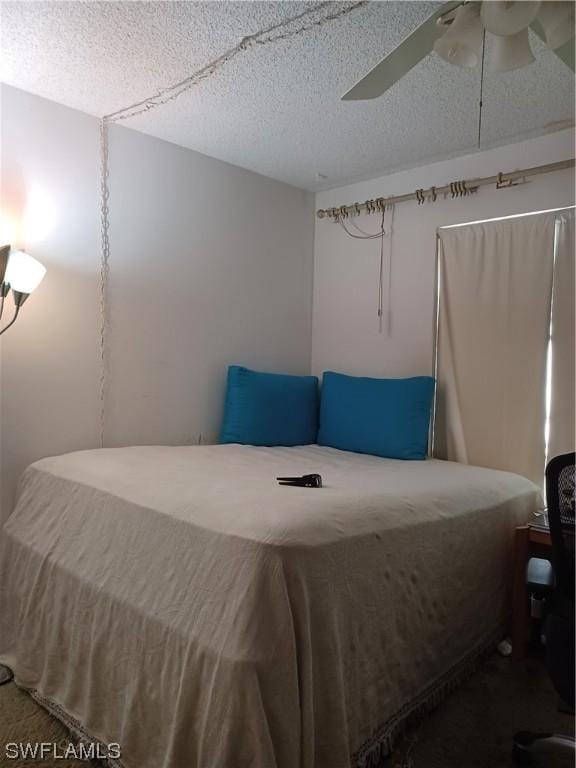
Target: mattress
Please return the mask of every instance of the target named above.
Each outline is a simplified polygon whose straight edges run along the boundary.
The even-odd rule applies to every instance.
[[[14,670],[16,682],[86,735],[105,744],[118,743],[123,754],[117,764],[131,768],[346,768],[376,765],[396,726],[417,706],[434,697],[450,677],[503,629],[514,527],[527,519],[539,502],[538,488],[518,475],[441,461],[401,462],[316,446],[277,448],[219,445],[192,447],[137,447],[86,451],[40,460],[24,472],[15,509],[4,528],[0,544],[0,660]],[[276,476],[320,472],[325,486],[320,489],[278,486]]]

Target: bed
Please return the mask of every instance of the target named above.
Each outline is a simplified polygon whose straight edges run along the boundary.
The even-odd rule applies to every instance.
[[[314,446],[279,448],[221,445],[192,447],[138,447],[84,451],[38,461],[23,473],[17,505],[2,531],[0,566],[0,661],[13,669],[16,681],[79,734],[105,744],[120,743],[123,756],[109,764],[137,768],[363,768],[377,765],[407,716],[431,705],[457,682],[502,632],[514,526],[526,521],[539,502],[538,488],[518,475],[435,460],[402,462]],[[325,486],[320,489],[278,486],[276,476],[320,472]]]

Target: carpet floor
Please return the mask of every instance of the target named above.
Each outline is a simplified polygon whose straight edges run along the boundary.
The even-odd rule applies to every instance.
[[[511,768],[511,738],[515,731],[523,730],[574,733],[574,717],[557,711],[557,698],[540,660],[531,658],[524,664],[513,666],[511,660],[493,655],[444,702],[418,725],[408,731],[386,764],[390,768]],[[0,686],[0,766],[15,768],[87,768],[87,762],[57,758],[49,760],[8,758],[5,745],[12,742],[43,742],[67,744],[68,736],[66,729],[46,712],[30,697],[13,684]],[[575,768],[574,757],[548,755],[534,761],[534,768]]]

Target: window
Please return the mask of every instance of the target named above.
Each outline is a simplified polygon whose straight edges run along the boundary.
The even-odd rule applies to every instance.
[[[438,384],[435,408],[433,453],[438,457],[518,472],[541,484],[546,457],[574,448],[574,210],[566,209],[447,227],[439,229],[436,367]]]

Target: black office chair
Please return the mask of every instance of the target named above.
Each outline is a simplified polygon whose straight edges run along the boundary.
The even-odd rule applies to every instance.
[[[546,597],[545,639],[546,645],[546,664],[549,675],[558,694],[566,706],[573,712],[575,704],[575,605],[574,550],[575,516],[575,452],[558,456],[550,461],[546,469],[546,492],[549,524],[552,543],[552,566],[554,578],[554,586]],[[557,748],[574,753],[576,749],[576,741],[572,736],[544,733],[520,732],[514,736],[514,758],[521,765],[529,764],[533,754]]]

